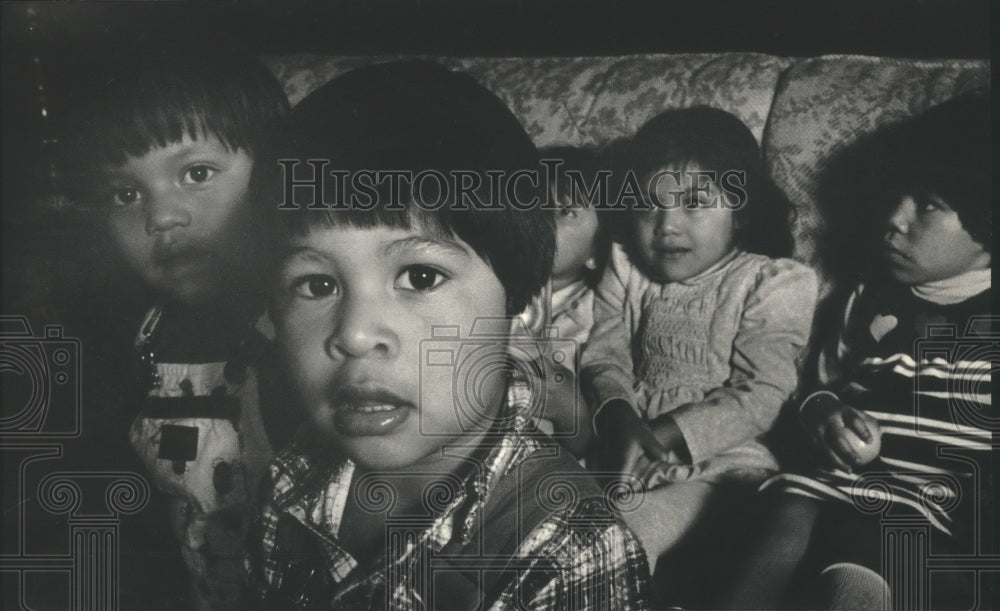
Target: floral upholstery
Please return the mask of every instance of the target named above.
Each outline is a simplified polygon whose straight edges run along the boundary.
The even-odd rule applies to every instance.
[[[792,60],[765,55],[732,54],[652,55],[644,56],[568,58],[427,58],[469,73],[504,100],[539,146],[600,144],[631,133],[646,120],[665,109],[704,104],[720,107],[739,116],[761,140],[779,76]],[[390,61],[399,57],[343,58],[309,55],[268,58],[268,63],[284,84],[291,102],[295,104],[311,91],[337,75],[366,63]]]
[[[961,92],[990,83],[990,63],[980,60],[913,60],[851,56],[830,56],[797,59],[746,53],[557,58],[427,58],[471,74],[506,102],[539,146],[603,144],[634,132],[643,122],[665,109],[705,104],[731,111],[745,122],[761,143],[773,177],[797,206],[795,258],[818,266],[816,240],[823,228],[816,206],[818,178],[832,154],[879,126],[914,115]],[[390,61],[399,57],[336,57],[312,55],[293,55],[267,58],[293,104],[334,76],[366,63]]]
[[[822,221],[816,207],[818,178],[832,155],[861,136],[870,133],[880,126],[915,115],[964,91],[990,83],[989,63],[978,61],[917,61],[851,56],[828,56],[798,61],[786,71],[778,87],[764,140],[764,153],[776,181],[797,206],[798,214],[795,228],[796,258],[817,265],[815,242],[822,230]]]

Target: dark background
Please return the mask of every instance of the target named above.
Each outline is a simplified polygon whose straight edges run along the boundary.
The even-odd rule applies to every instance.
[[[3,48],[39,47],[52,52],[139,37],[193,35],[203,39],[227,33],[262,52],[311,51],[329,53],[366,54],[383,52],[476,55],[600,55],[651,52],[709,52],[746,50],[785,55],[840,53],[918,57],[988,57],[990,48],[989,0],[713,0],[612,2],[608,1],[547,2],[532,0],[475,3],[400,0],[365,2],[36,2],[3,3]]]
[[[60,137],[60,106],[72,103],[72,98],[59,90],[67,74],[86,74],[93,54],[113,49],[126,54],[137,43],[190,41],[205,48],[237,46],[261,54],[304,52],[339,54],[542,55],[609,55],[614,54],[749,51],[802,57],[830,53],[923,58],[986,58],[990,56],[990,4],[988,0],[734,0],[635,2],[585,0],[577,2],[506,1],[478,3],[397,0],[361,2],[3,2],[2,7],[2,202],[0,209],[6,272],[33,248],[39,248],[38,229],[52,223],[38,214],[59,208],[59,173],[54,152]],[[17,290],[5,275],[4,288]]]
[[[209,50],[234,45],[254,53],[401,54],[488,56],[560,56],[745,51],[791,56],[846,54],[917,58],[990,58],[990,0],[713,0],[613,2],[609,0],[553,3],[529,0],[478,3],[425,1],[312,2],[0,2],[0,111],[2,115],[2,197],[0,209],[3,255],[3,278],[0,308],[6,314],[29,314],[37,334],[49,311],[34,305],[52,303],[51,294],[78,294],[63,285],[84,282],[89,273],[75,273],[88,266],[113,277],[111,272],[81,254],[98,236],[73,227],[80,220],[61,197],[55,150],[61,138],[58,109],[74,102],[61,88],[68,74],[87,75],[99,53],[114,49],[126,54],[134,43],[189,41]],[[96,340],[84,337],[85,364],[101,363],[91,355],[117,345],[98,323],[84,327]],[[101,312],[101,320],[119,317],[131,336],[124,303],[116,302]],[[125,365],[109,360],[108,371],[126,370],[132,355],[120,354]],[[107,433],[109,439],[126,437]],[[64,322],[54,314],[51,322]]]
[[[41,118],[40,107],[58,108],[60,74],[87,70],[88,54],[110,48],[127,51],[132,42],[192,40],[201,45],[236,45],[258,53],[311,52],[341,54],[405,53],[455,55],[595,55],[646,53],[745,51],[804,56],[833,53],[930,58],[987,58],[990,53],[990,5],[988,0],[746,0],[617,2],[589,0],[571,3],[528,0],[478,3],[397,0],[369,2],[6,2],[2,6],[2,76],[4,213],[18,215],[47,187],[52,169],[47,148],[58,137],[56,117]]]

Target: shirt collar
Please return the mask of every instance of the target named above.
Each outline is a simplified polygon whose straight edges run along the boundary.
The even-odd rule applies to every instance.
[[[344,508],[355,468],[354,463],[345,457],[320,446],[304,436],[297,439],[275,459],[276,471],[280,474],[275,481],[273,501],[276,510],[291,516],[320,537],[329,553],[339,556],[335,564],[349,568],[334,575],[338,582],[358,564],[339,544],[336,536],[340,529]],[[508,385],[502,429],[488,435],[480,450],[485,457],[482,470],[474,470],[463,478],[459,494],[440,512],[416,543],[429,545],[434,551],[439,551],[458,536],[463,543],[469,540],[486,501],[497,482],[526,457],[538,449],[540,443],[524,432],[530,420],[531,394],[527,382],[516,378]]]
[[[551,299],[553,312],[563,311],[568,304],[584,295],[589,288],[588,284],[583,279],[564,287],[553,293]]]
[[[740,255],[743,251],[738,248],[734,248],[726,255],[709,267],[701,272],[691,277],[677,282],[678,284],[691,285],[697,284],[706,278],[714,274],[725,267]]]
[[[983,270],[972,270],[953,277],[920,285],[915,285],[910,288],[917,297],[939,305],[949,305],[962,302],[991,288],[991,268]]]

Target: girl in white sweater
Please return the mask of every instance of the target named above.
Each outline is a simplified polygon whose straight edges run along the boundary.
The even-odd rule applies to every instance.
[[[583,354],[581,378],[595,412],[594,425],[606,468],[645,488],[643,503],[625,516],[647,550],[652,568],[661,553],[672,547],[730,483],[750,490],[778,468],[773,454],[761,441],[797,384],[797,360],[808,339],[818,286],[812,269],[786,258],[792,249],[790,203],[766,175],[756,139],[739,119],[721,110],[703,107],[663,112],[643,126],[626,147],[627,181],[633,181],[642,197],[633,204],[627,245],[614,247],[607,270],[596,291],[594,328]]]

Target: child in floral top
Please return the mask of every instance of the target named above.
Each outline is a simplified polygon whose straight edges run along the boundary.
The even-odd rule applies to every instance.
[[[258,59],[237,53],[159,47],[129,49],[133,53],[101,64],[97,75],[88,73],[86,93],[77,97],[79,118],[71,155],[78,201],[95,209],[106,229],[106,239],[151,294],[147,315],[135,328],[135,345],[121,346],[122,351],[135,350],[146,397],[140,405],[130,404],[128,439],[157,489],[166,495],[163,521],[176,537],[191,583],[190,606],[197,609],[230,609],[238,601],[243,583],[243,539],[253,512],[251,505],[272,454],[272,439],[265,430],[263,405],[269,382],[265,281],[269,261],[263,211],[253,206],[247,191],[254,163],[267,133],[284,118],[289,105],[277,80]],[[152,544],[145,542],[140,553],[149,559]],[[124,309],[109,312],[108,317],[125,317]],[[106,437],[117,429],[106,427],[97,432]],[[112,448],[118,440],[106,439],[104,443]]]

